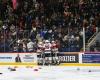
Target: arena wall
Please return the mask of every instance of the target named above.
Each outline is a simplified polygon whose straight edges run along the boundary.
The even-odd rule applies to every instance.
[[[100,66],[100,53],[98,52],[93,53],[92,51],[92,53],[90,52],[86,53],[88,52],[85,53],[81,52],[61,52],[59,55],[59,60],[60,58],[61,62],[58,66]],[[37,53],[0,53],[0,65],[31,65],[35,66],[39,64],[37,64],[38,62],[38,60]],[[16,63],[16,57],[19,56],[21,60],[22,61],[17,61]]]

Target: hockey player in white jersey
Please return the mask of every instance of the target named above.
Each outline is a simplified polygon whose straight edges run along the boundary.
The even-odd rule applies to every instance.
[[[57,64],[59,60],[58,59],[58,47],[57,43],[53,40],[51,43],[52,49],[52,55],[54,64]]]
[[[39,42],[38,45],[38,47],[37,52],[41,54],[44,50],[44,46],[43,42]]]
[[[43,42],[39,42],[38,45],[37,54],[38,52],[38,64],[40,65],[44,63],[44,46]]]
[[[44,45],[44,49],[45,53],[51,53],[51,46],[52,48],[50,41],[48,40],[46,40]]]
[[[54,52],[56,57],[57,56],[58,50],[58,46],[55,41],[52,41],[51,43],[53,54]]]
[[[45,60],[48,65],[48,63],[51,64],[52,62],[52,57],[51,53],[52,49],[52,46],[49,40],[45,40],[44,47]]]

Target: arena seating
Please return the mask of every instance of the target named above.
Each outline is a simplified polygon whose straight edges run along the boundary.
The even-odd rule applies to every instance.
[[[98,32],[100,25],[100,1],[98,0],[16,0],[15,6],[13,6],[13,4],[12,0],[0,0],[0,52],[29,52],[27,44],[29,44],[27,43],[33,44],[33,52],[36,52],[37,46],[37,44],[39,41],[50,40],[50,41],[55,40],[59,45],[59,51],[64,52],[76,52],[81,51],[81,50],[83,47],[83,30],[82,32],[83,27],[85,27],[86,43],[90,37],[96,32]]]

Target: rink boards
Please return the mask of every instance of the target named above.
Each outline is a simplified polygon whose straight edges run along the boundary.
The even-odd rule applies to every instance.
[[[84,52],[63,52],[59,54],[59,60],[62,62],[57,66],[100,66],[100,53],[98,52],[92,53],[94,52],[89,53],[91,52],[82,53]],[[28,65],[37,66],[38,60],[37,53],[0,53],[0,65],[20,65],[18,66],[24,65]],[[19,56],[21,60],[20,62],[19,58],[16,58]]]
[[[67,66],[65,67],[70,66],[100,66],[100,64],[93,63],[89,64],[91,63],[64,63],[57,66]],[[13,66],[38,66],[37,63],[0,63],[0,66],[4,66],[8,65]],[[53,64],[53,66],[54,66],[54,65]]]
[[[37,65],[37,58],[36,53],[0,53],[0,65]]]

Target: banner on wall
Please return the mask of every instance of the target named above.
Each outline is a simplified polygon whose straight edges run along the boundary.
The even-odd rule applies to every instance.
[[[100,63],[100,54],[83,54],[82,57],[82,62],[85,63]]]
[[[100,52],[85,52],[85,54],[100,54]]]
[[[18,62],[25,63],[36,63],[37,61],[37,57],[36,53],[0,53],[0,63],[5,63],[3,62],[10,63]]]
[[[77,54],[68,54],[60,53],[59,56],[58,56],[61,63],[79,63],[79,55]]]
[[[58,58],[57,58],[60,62],[61,63],[79,63],[79,53],[77,52],[61,52],[59,53],[58,54]],[[45,55],[45,57],[49,58],[51,56]],[[39,60],[40,56],[40,55],[37,56]]]

